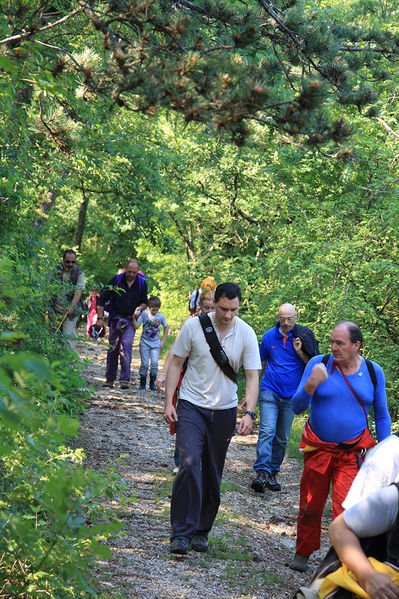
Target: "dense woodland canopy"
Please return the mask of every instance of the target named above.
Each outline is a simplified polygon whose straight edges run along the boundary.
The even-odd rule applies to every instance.
[[[260,335],[273,324],[278,305],[287,300],[298,306],[301,322],[314,328],[325,352],[332,323],[342,318],[358,321],[365,335],[364,354],[384,366],[391,412],[395,420],[399,403],[398,217],[399,103],[399,10],[396,0],[280,0],[172,1],[163,0],[67,1],[0,1],[0,71],[1,147],[0,162],[1,274],[0,315],[1,457],[5,466],[2,480],[0,588],[4,595],[37,596],[44,576],[50,597],[88,596],[93,593],[85,572],[91,556],[107,550],[99,541],[112,531],[93,497],[123,491],[123,484],[114,478],[83,475],[80,451],[67,449],[67,437],[76,432],[76,416],[86,395],[77,369],[64,368],[71,359],[61,341],[49,335],[45,318],[49,300],[55,292],[47,273],[66,247],[75,247],[90,286],[104,284],[129,257],[136,256],[148,277],[150,291],[160,294],[167,317],[177,327],[187,310],[187,295],[205,275],[238,281],[245,292],[242,315]],[[84,511],[97,526],[88,531]]]

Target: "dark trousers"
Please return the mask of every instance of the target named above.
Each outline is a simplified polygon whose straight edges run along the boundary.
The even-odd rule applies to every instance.
[[[208,534],[212,527],[220,504],[220,488],[223,469],[227,450],[235,429],[237,407],[223,410],[212,410],[199,407],[185,400],[180,399],[177,406],[178,419],[175,430],[179,451],[180,466],[173,485],[171,504],[171,523],[172,531],[171,540],[176,537],[184,537],[190,540],[194,534]]]

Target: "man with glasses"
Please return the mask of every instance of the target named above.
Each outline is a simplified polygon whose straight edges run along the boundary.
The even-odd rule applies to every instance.
[[[291,398],[295,393],[302,376],[306,364],[311,357],[318,354],[318,343],[313,333],[309,328],[296,325],[297,311],[291,303],[285,303],[278,309],[278,323],[264,334],[260,347],[260,357],[264,373],[260,387],[259,404],[259,412],[260,418],[256,460],[253,467],[258,477],[252,481],[251,488],[258,493],[264,493],[266,488],[272,491],[281,491],[281,486],[276,479],[283,460],[294,416],[291,406]]]
[[[80,268],[76,266],[76,254],[73,250],[69,249],[64,252],[62,263],[56,266],[54,275],[54,279],[59,281],[61,285],[60,293],[53,298],[53,309],[55,314],[59,316],[58,323],[58,327],[66,337],[71,350],[76,351],[76,327],[78,319],[82,313],[83,305],[81,299],[82,292],[85,288],[85,282],[84,275]]]

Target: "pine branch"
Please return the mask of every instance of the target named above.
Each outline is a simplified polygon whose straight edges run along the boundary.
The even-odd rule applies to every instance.
[[[19,34],[0,40],[0,45],[22,40],[23,39],[28,38],[41,32],[46,31],[60,25],[60,24],[65,22],[77,14],[82,12],[82,8],[78,8],[73,11],[60,19],[41,28],[38,28],[37,25],[32,25],[30,29]]]

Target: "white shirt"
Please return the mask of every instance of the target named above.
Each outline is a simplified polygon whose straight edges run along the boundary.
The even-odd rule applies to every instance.
[[[203,408],[218,410],[231,408],[237,406],[237,385],[224,374],[211,355],[209,346],[206,340],[198,317],[187,319],[181,330],[173,348],[173,354],[180,357],[189,357],[187,369],[182,382],[179,397]],[[234,323],[221,342],[223,348],[234,371],[238,372],[241,364],[245,370],[257,370],[261,368],[257,338],[252,328],[239,317],[235,317]],[[217,335],[220,341],[220,333],[214,319],[214,314],[209,314]]]
[[[395,485],[391,485],[378,490],[362,500],[344,512],[344,519],[348,527],[360,538],[382,534],[392,529],[396,522],[398,511],[398,490]]]
[[[367,453],[366,458],[354,480],[347,496],[342,506],[346,509],[351,507],[367,496],[381,488],[389,485],[394,482],[399,482],[399,438],[395,435],[390,435],[374,447]]]

